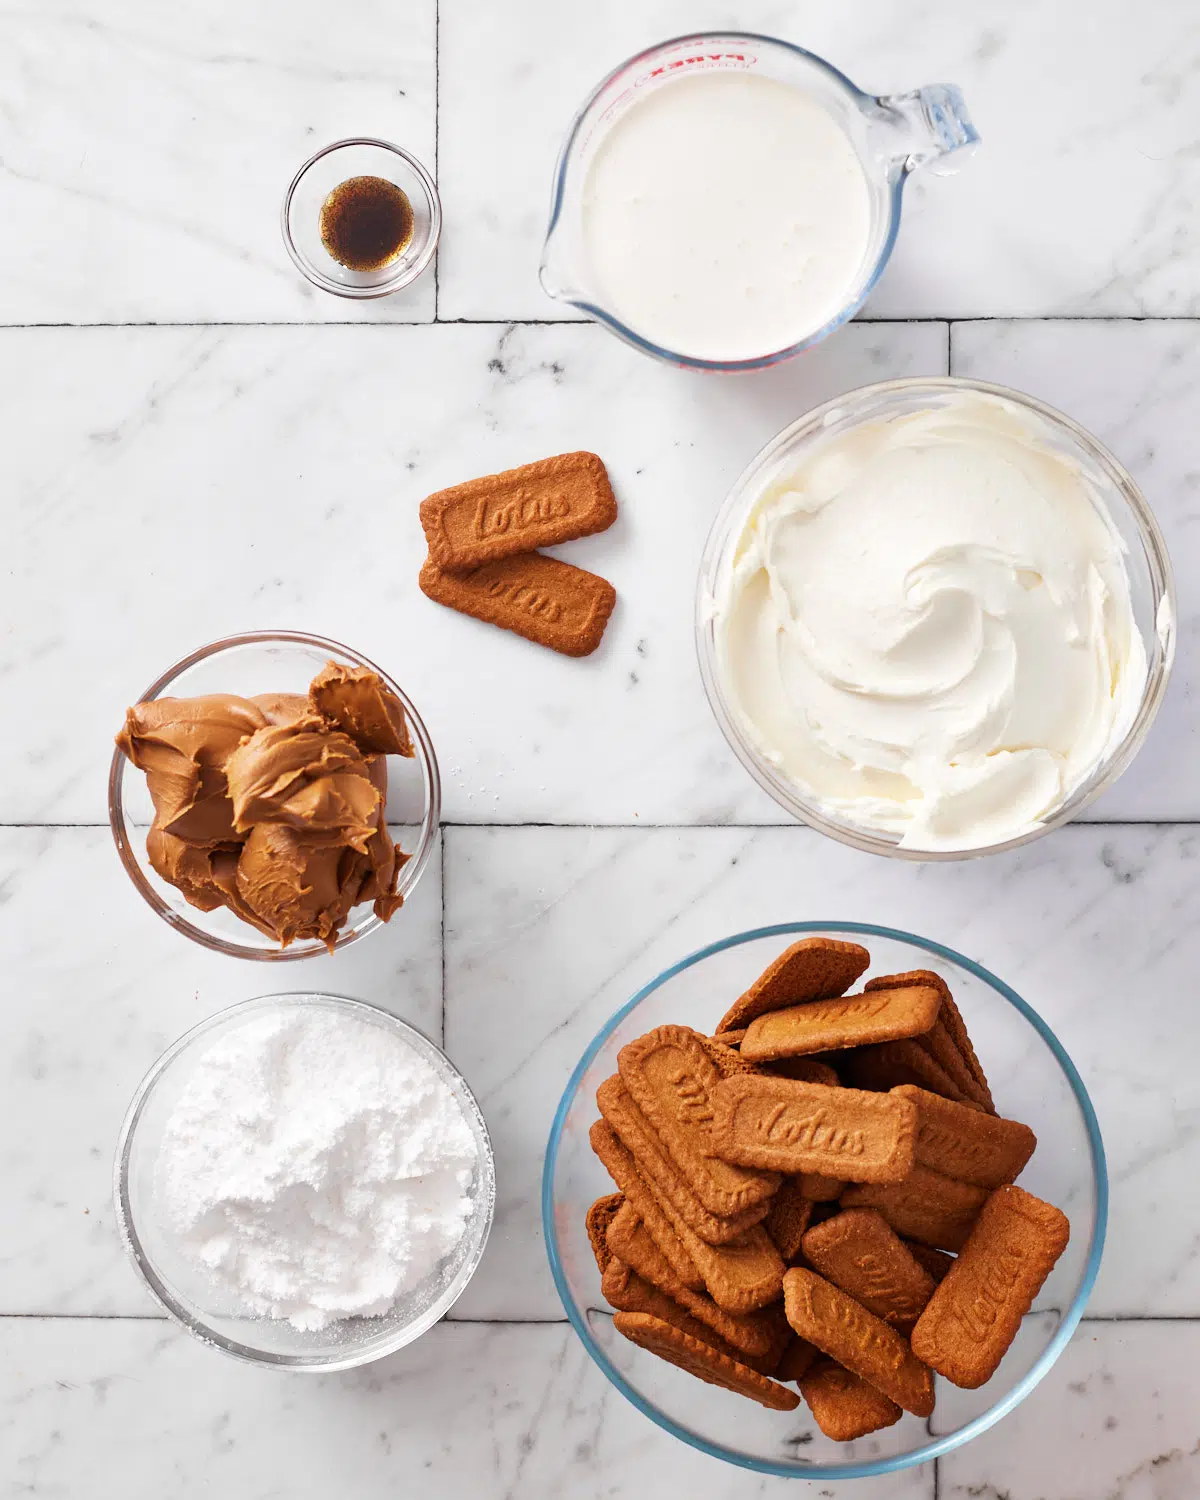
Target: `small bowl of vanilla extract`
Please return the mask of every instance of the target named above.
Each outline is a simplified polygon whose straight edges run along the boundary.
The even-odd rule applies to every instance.
[[[283,243],[296,266],[312,284],[325,291],[348,298],[374,298],[388,295],[415,282],[432,260],[441,233],[441,206],[436,184],[421,163],[397,145],[373,138],[352,138],[324,147],[303,164],[290,184],[282,208]]]

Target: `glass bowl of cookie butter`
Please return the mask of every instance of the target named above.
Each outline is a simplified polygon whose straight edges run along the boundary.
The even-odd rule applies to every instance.
[[[291,961],[331,954],[404,917],[403,911],[437,846],[441,801],[440,776],[433,744],[421,716],[401,686],[365,656],[337,642],[295,630],[236,634],[204,645],[167,669],[125,708],[109,775],[109,821],[121,862],[142,899],[176,932],[227,956],[260,961]]]
[[[720,730],[749,774],[787,813],[860,850],[915,860],[958,859],[1013,849],[1079,815],[1116,780],[1138,754],[1164,698],[1176,648],[1177,610],[1171,565],[1158,521],[1131,475],[1099,441],[1067,416],[1020,392],[961,378],[914,378],[863,387],[800,416],[761,451],[739,478],[711,527],[696,589],[696,634],[702,681]]]
[[[645,984],[597,1033],[575,1067],[553,1118],[542,1178],[542,1224],[552,1276],[572,1326],[605,1377],[650,1420],[703,1453],[759,1473],[827,1482],[893,1473],[947,1454],[989,1429],[1035,1391],[1076,1331],[1099,1270],[1107,1222],[1108,1188],[1103,1139],[1085,1085],[1059,1039],[1030,1003],[996,975],[936,940],[875,924],[794,922],[739,933],[683,957]],[[749,1144],[772,1155],[773,1171],[742,1166],[729,1165]]]

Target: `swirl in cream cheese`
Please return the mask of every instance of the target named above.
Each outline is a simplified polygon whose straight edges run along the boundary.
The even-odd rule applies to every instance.
[[[932,851],[984,847],[1019,836],[1048,819],[1120,744],[1136,715],[1148,673],[1144,645],[1134,618],[1123,543],[1082,467],[1050,444],[1041,418],[1001,398],[969,391],[912,414],[878,419],[828,437],[787,476],[772,483],[747,516],[716,604],[717,655],[742,732],[776,770],[835,817],[897,838],[903,848]]]

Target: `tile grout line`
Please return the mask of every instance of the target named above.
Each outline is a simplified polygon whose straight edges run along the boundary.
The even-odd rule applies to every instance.
[[[74,322],[53,320],[24,322],[0,322],[0,331],[47,329],[184,328],[303,328],[344,327],[388,329],[463,325],[491,327],[562,327],[597,326],[594,318],[468,317],[442,318],[437,314],[438,271],[435,257],[435,312],[433,317],[374,321],[302,319],[247,320],[165,320],[135,319],[116,321]],[[944,315],[858,317],[846,326],[891,327],[945,324],[949,329],[962,325],[996,323],[1021,324],[1049,323],[1090,324],[1150,324],[1166,326],[1200,326],[1200,315],[1157,316],[1127,315],[1004,314],[951,317]]]
[[[440,921],[441,996],[441,1026],[440,1045],[444,1051],[446,1047],[446,1026],[447,1004],[446,981],[447,966],[446,953],[446,871],[448,842],[443,829],[440,840],[440,896],[441,900]]]
[[[1106,1315],[1085,1313],[1081,1318],[1080,1325],[1089,1324],[1116,1325],[1130,1323],[1173,1324],[1200,1324],[1200,1314],[1151,1314],[1119,1313]]]
[[[91,1321],[114,1322],[150,1322],[169,1323],[173,1321],[165,1314],[69,1313],[4,1312],[0,1314],[0,1322],[25,1320],[30,1321]]]
[[[167,1324],[178,1327],[176,1320],[166,1314],[30,1312],[0,1312],[0,1323],[7,1321],[79,1322],[84,1321],[145,1323],[150,1322]],[[461,1317],[449,1313],[437,1322],[467,1326],[535,1327],[569,1327],[569,1320],[564,1316],[543,1319],[529,1318],[483,1318]]]
[[[24,1320],[63,1321],[147,1322],[174,1323],[173,1319],[164,1314],[28,1312],[0,1312],[0,1322]],[[1192,1314],[1137,1314],[1083,1315],[1078,1326],[1131,1324],[1200,1326],[1200,1313]],[[535,1327],[569,1326],[569,1319],[564,1316],[542,1318],[524,1317],[503,1318],[460,1317],[451,1312],[438,1321],[470,1326]]]
[[[434,120],[435,129],[433,175],[439,198],[441,191],[439,178],[440,152],[440,0],[435,0],[434,63],[435,67]],[[440,242],[434,257],[433,271],[434,279],[434,306],[433,321],[436,325],[439,320],[440,284]]]
[[[614,831],[654,830],[684,832],[693,831],[762,831],[795,830],[810,834],[818,832],[801,822],[653,822],[640,819],[628,822],[603,820],[575,821],[520,820],[506,821],[461,821],[446,819],[439,824],[439,830],[495,830],[548,829]],[[1053,831],[1061,833],[1104,828],[1186,828],[1200,826],[1200,818],[1194,817],[1075,820]],[[109,828],[108,820],[66,822],[0,821],[0,830],[80,830]],[[396,821],[389,826],[404,826]]]

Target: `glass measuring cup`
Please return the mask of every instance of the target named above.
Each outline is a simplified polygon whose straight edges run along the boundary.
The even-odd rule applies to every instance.
[[[540,267],[540,280],[548,295],[585,311],[635,348],[682,367],[728,371],[757,369],[781,362],[824,338],[859,310],[886,266],[898,231],[903,187],[911,171],[979,140],[959,90],[951,85],[931,85],[906,93],[876,97],[861,91],[828,62],[789,42],[750,33],[716,32],[678,37],[642,51],[610,73],[587,99],[570,126],[556,169],[549,224]],[[615,123],[650,93],[678,77],[715,69],[757,74],[798,89],[822,105],[844,130],[862,164],[870,195],[870,233],[844,305],[830,320],[797,342],[747,358],[725,360],[701,358],[664,348],[630,328],[605,301],[591,266],[584,234],[584,190],[592,160]]]

